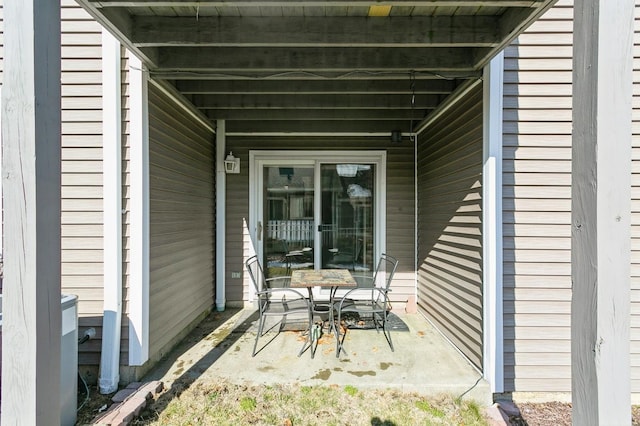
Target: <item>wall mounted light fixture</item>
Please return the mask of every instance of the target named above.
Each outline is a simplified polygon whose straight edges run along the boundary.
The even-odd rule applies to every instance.
[[[391,133],[391,142],[394,143],[401,143],[402,141],[402,132],[399,130],[393,130]]]
[[[226,157],[224,161],[225,172],[228,174],[239,174],[240,172],[240,159],[234,157],[231,151],[230,151],[228,155]]]

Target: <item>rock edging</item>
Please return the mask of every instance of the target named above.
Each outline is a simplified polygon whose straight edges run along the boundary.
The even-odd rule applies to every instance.
[[[149,400],[155,397],[164,387],[163,383],[159,381],[145,382],[147,383],[135,382],[130,384],[125,388],[117,392],[112,398],[113,403],[105,412],[101,413],[94,418],[90,425],[111,426],[127,426],[134,418],[138,416]]]

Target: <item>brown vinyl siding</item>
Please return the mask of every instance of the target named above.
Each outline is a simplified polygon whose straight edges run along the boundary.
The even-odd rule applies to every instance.
[[[570,391],[571,355],[570,343],[571,259],[571,151],[572,9],[569,2],[561,1],[505,50],[504,99],[503,199],[505,391],[535,392]]]
[[[160,358],[183,334],[196,319],[213,306],[215,267],[214,250],[215,234],[214,219],[215,215],[214,190],[214,135],[151,83],[149,89],[149,163],[150,209],[150,246],[149,355],[151,360]]]
[[[478,84],[475,88],[422,133],[418,143],[418,308],[478,368],[482,368],[483,320],[482,297],[482,196],[483,102],[482,85]]]
[[[414,295],[414,258],[414,184],[413,145],[406,140],[397,145],[392,145],[389,138],[353,138],[333,137],[329,138],[307,137],[259,138],[227,137],[227,151],[231,151],[241,162],[241,170],[239,175],[227,174],[226,237],[226,303],[237,303],[248,300],[249,282],[244,270],[243,262],[251,251],[251,244],[245,224],[249,224],[249,151],[254,149],[265,150],[305,150],[309,151],[338,150],[387,150],[386,189],[387,202],[386,245],[386,252],[399,259],[399,265],[393,283],[392,300],[401,304]],[[243,279],[231,278],[231,272],[242,272]]]

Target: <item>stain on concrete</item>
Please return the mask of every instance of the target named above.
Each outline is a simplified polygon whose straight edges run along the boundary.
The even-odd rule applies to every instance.
[[[183,368],[179,368],[173,372],[174,377],[175,376],[178,376],[182,374],[184,371],[184,369]]]
[[[343,368],[338,367],[334,368],[334,371],[337,372],[341,372],[344,370],[342,369]]]
[[[312,377],[312,379],[328,380],[331,375],[331,370],[329,369],[325,369],[317,372],[315,376]]]
[[[376,376],[376,372],[372,371],[347,371],[347,373],[354,375],[358,377],[369,376]]]
[[[391,365],[392,367],[393,363],[385,362],[381,362],[380,365],[380,369],[384,371],[385,370],[387,370]]]
[[[262,367],[259,367],[258,370],[262,372],[267,372],[275,370],[275,368],[271,366],[266,366]]]
[[[241,351],[241,347],[238,345],[237,345],[234,350],[235,352],[239,352]]]

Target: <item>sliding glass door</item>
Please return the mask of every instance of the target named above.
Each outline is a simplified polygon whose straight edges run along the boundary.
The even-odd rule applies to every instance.
[[[375,164],[350,163],[346,164],[320,164],[321,182],[321,209],[320,243],[322,247],[321,268],[344,268],[354,271],[369,271],[373,270],[374,226],[375,212],[373,208],[375,192],[374,184],[375,170]]]
[[[305,156],[300,153],[276,155],[260,152],[252,162],[252,181],[254,185],[251,202],[254,215],[252,225],[256,248],[268,277],[287,275],[296,269],[315,269],[342,268],[361,273],[372,273],[375,267],[376,256],[381,252],[381,224],[383,195],[380,172],[382,161],[376,158],[358,158],[359,154],[337,155],[334,158],[347,157],[341,162],[327,155]]]
[[[263,265],[266,265],[265,272],[268,277],[287,275],[294,269],[314,269],[315,223],[314,210],[314,176],[315,170],[314,166],[279,165],[265,165],[262,169],[263,179],[262,198],[262,223],[264,227],[264,252]]]

